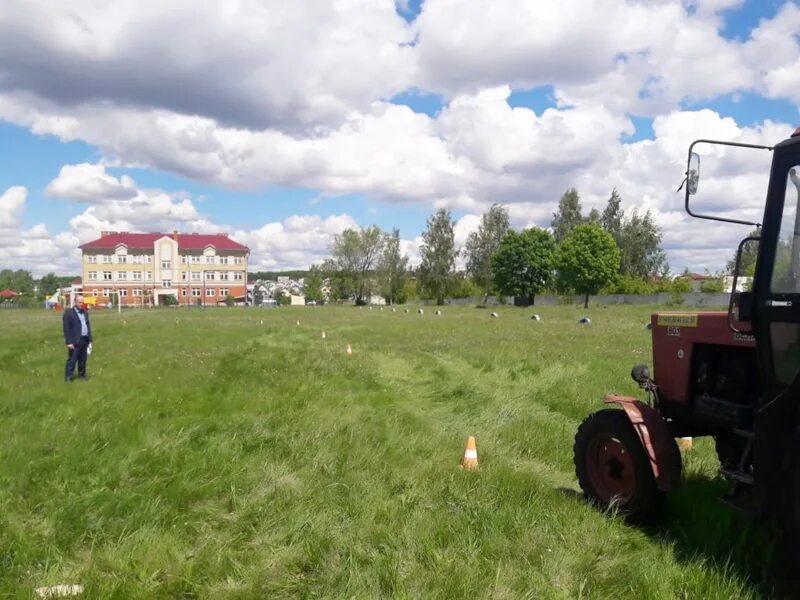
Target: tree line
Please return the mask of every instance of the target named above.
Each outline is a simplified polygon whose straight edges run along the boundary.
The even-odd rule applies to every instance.
[[[476,231],[470,233],[463,249],[456,248],[454,236],[455,223],[448,209],[439,209],[428,218],[419,249],[420,263],[416,268],[408,268],[408,259],[401,251],[399,230],[384,232],[377,226],[360,229],[349,229],[336,236],[331,248],[331,257],[311,270],[330,281],[332,299],[353,299],[358,304],[366,304],[373,295],[380,295],[389,303],[401,303],[413,297],[431,299],[442,305],[447,297],[482,296],[484,303],[492,293],[513,297],[532,305],[536,295],[545,292],[582,294],[587,307],[590,296],[603,291],[614,293],[645,293],[649,291],[673,291],[674,284],[665,277],[670,269],[661,246],[662,232],[651,212],[634,209],[627,215],[621,208],[622,197],[613,189],[603,213],[593,209],[584,217],[577,189],[571,188],[563,194],[553,215],[551,230],[531,226],[518,231],[511,228],[508,209],[496,203],[485,212]],[[465,259],[465,272],[455,271],[459,254]]]
[[[43,301],[54,294],[58,288],[68,286],[77,276],[58,276],[52,272],[36,279],[29,270],[23,270],[1,269],[0,274],[0,290],[9,289],[21,294],[21,298],[14,301],[18,303],[25,304]]]

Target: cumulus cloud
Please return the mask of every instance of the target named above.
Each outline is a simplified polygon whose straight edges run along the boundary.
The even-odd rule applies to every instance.
[[[48,187],[87,206],[82,212],[70,219],[68,230],[53,235],[41,224],[27,230],[20,229],[27,196],[27,188],[13,186],[0,195],[0,252],[3,258],[1,266],[5,266],[7,260],[17,268],[29,268],[39,275],[52,270],[64,273],[80,272],[80,252],[77,245],[99,237],[99,231],[173,231],[212,233],[229,230],[232,237],[251,248],[250,267],[255,270],[305,268],[326,258],[335,235],[359,225],[347,213],[323,218],[317,215],[296,215],[279,222],[267,223],[254,229],[233,230],[230,226],[214,222],[199,212],[191,199],[183,194],[154,189],[139,189],[131,179],[124,176],[117,178],[107,173],[102,164],[66,165]],[[105,186],[126,181],[125,189],[133,192],[132,196],[119,200],[108,199],[103,193]],[[105,183],[100,186],[92,186],[98,180]],[[88,190],[99,194],[82,193]]]
[[[77,247],[78,241],[73,235],[66,233],[51,236],[44,225],[39,224],[29,229],[22,229],[22,219],[28,193],[27,187],[14,186],[5,190],[0,196],[0,255],[3,267],[26,268],[35,270],[37,274],[53,271],[64,273],[75,272],[75,265],[79,264],[80,252]]]
[[[612,188],[620,189],[627,208],[650,209],[659,217],[673,264],[689,259],[712,266],[735,233],[694,236],[674,190],[682,176],[687,142],[698,137],[776,142],[786,136],[789,126],[768,121],[748,128],[712,111],[681,111],[681,103],[745,90],[794,101],[800,74],[800,8],[790,1],[741,40],[724,38],[722,11],[739,7],[742,0],[564,1],[536,5],[516,0],[426,0],[418,18],[410,24],[396,13],[408,9],[406,2],[359,0],[286,2],[182,0],[165,5],[121,0],[100,6],[92,0],[77,0],[66,5],[9,0],[0,17],[0,118],[65,141],[82,140],[99,148],[104,164],[66,165],[45,191],[48,196],[87,205],[69,222],[69,234],[84,242],[101,229],[180,229],[198,231],[226,229],[199,212],[190,198],[167,191],[140,189],[132,178],[110,174],[103,165],[151,168],[234,189],[259,189],[272,185],[313,189],[323,194],[362,194],[377,200],[459,209],[458,235],[463,239],[479,214],[494,202],[507,204],[514,226],[548,225],[560,194],[572,185],[581,192],[585,209],[602,208]],[[725,150],[706,150],[700,207],[729,213],[758,215],[766,174],[762,158],[741,158]],[[331,238],[351,217],[304,216],[242,232],[265,257],[260,264],[302,266],[320,258]],[[432,117],[391,102],[396,93],[413,89],[442,94],[446,104]],[[557,105],[543,110],[510,106],[512,91],[552,85]],[[630,115],[654,115],[654,140],[623,142],[634,130]],[[0,210],[0,224],[20,217],[9,201]],[[415,260],[413,238],[403,242]]]
[[[221,3],[214,0],[177,0],[167,4],[120,0],[99,5],[92,0],[77,0],[68,4],[6,0],[0,18],[0,90],[27,92],[60,105],[106,103],[123,107],[147,107],[190,115],[201,115],[238,127],[295,129],[338,121],[352,110],[366,107],[375,97],[388,97],[403,89],[409,83],[412,31],[395,10],[392,0],[370,1],[365,0],[284,2],[280,0],[241,0]]]
[[[97,204],[104,203],[115,200],[121,200],[133,198],[137,195],[136,184],[130,177],[123,175],[120,179],[106,173],[104,165],[83,163],[78,165],[66,165],[62,167],[57,178],[50,182],[44,192],[50,196]]]
[[[27,188],[20,186],[15,186],[6,190],[0,197],[0,231],[18,228],[21,222],[22,213],[27,197]]]

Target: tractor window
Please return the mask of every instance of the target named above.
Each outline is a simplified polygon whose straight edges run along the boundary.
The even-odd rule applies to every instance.
[[[778,293],[800,293],[800,212],[798,208],[800,201],[800,165],[790,169],[788,176],[779,236],[777,244],[772,276],[771,287],[772,291]]]
[[[772,342],[774,367],[775,375],[778,381],[787,385],[792,382],[800,369],[800,324],[788,322],[773,322],[770,326],[770,333]]]

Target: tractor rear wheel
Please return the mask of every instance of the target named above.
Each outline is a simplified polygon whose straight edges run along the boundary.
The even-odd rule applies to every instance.
[[[612,409],[603,409],[587,417],[577,430],[574,446],[574,459],[578,481],[587,499],[604,509],[615,509],[631,521],[642,523],[652,522],[662,514],[666,494],[658,488],[645,451],[638,436],[624,411]]]

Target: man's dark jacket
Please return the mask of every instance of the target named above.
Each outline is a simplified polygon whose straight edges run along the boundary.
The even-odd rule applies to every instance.
[[[81,322],[74,307],[64,310],[63,319],[63,328],[65,344],[71,344],[78,345],[81,341]],[[91,329],[88,311],[84,309],[83,313],[86,321],[88,333],[88,342],[92,341]]]

